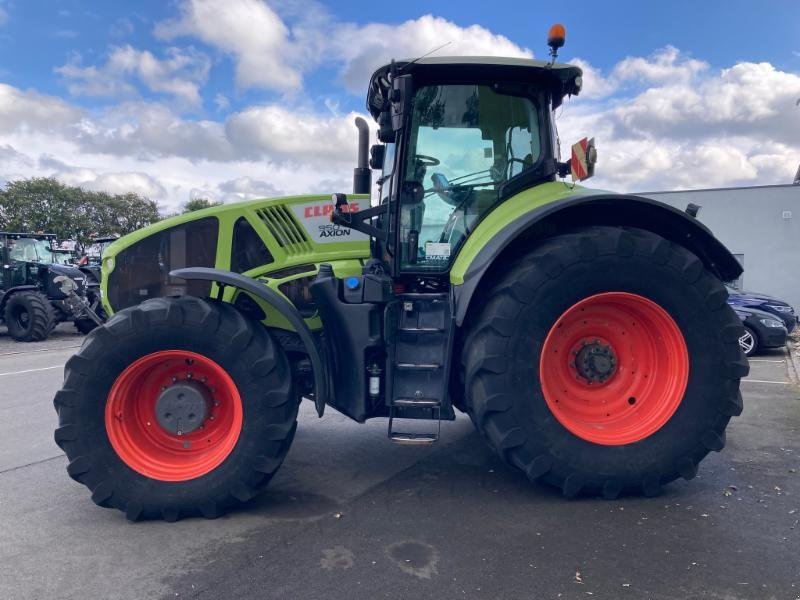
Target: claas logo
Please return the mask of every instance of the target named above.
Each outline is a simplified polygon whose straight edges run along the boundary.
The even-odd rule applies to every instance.
[[[333,204],[317,204],[319,205],[308,206],[304,208],[304,218],[323,217],[329,217],[332,213],[334,209]],[[359,210],[359,206],[357,202],[346,204],[341,206],[341,212],[355,213]]]

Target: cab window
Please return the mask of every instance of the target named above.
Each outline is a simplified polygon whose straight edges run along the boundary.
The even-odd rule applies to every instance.
[[[406,270],[438,271],[447,269],[458,248],[483,215],[497,203],[500,186],[536,165],[541,155],[538,109],[534,101],[526,97],[498,93],[486,85],[437,85],[420,87],[415,94],[406,160],[405,181],[419,184],[423,191],[413,197],[402,197],[400,226],[401,246],[401,267]]]

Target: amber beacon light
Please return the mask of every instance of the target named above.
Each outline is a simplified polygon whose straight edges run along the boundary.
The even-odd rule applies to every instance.
[[[551,26],[548,32],[547,44],[550,48],[550,55],[554,61],[557,56],[558,49],[564,46],[566,35],[565,29],[563,25],[558,23]]]

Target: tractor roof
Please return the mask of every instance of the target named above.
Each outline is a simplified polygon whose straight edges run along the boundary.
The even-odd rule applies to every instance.
[[[577,95],[581,88],[582,70],[577,66],[560,63],[551,64],[545,61],[519,58],[483,56],[470,56],[448,57],[428,57],[415,60],[401,60],[394,63],[395,67],[403,74],[411,73],[433,81],[450,79],[463,82],[480,81],[516,81],[537,83],[550,90],[554,109],[560,104],[565,95]],[[367,108],[376,120],[385,103],[390,84],[388,79],[393,64],[388,64],[376,70],[371,78],[368,93]]]

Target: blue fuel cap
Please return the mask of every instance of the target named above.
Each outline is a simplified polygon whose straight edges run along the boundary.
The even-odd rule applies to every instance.
[[[344,281],[347,288],[351,290],[355,290],[359,288],[360,284],[360,277],[349,277]]]

